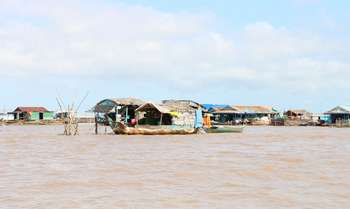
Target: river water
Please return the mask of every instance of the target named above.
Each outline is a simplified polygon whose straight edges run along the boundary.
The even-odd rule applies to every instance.
[[[306,127],[247,127],[245,133],[183,136],[117,136],[109,134],[93,135],[93,125],[82,125],[79,136],[70,137],[62,136],[63,126],[0,126],[0,208],[11,209],[23,208],[48,209],[64,208],[71,209],[106,209],[125,208],[136,209],[179,208],[183,209],[192,208],[245,208],[259,209],[264,208],[327,208],[331,209],[350,208],[350,129]]]

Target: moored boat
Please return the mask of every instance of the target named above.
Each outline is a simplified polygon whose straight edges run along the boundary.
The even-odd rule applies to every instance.
[[[129,135],[180,135],[195,134],[197,133],[197,129],[193,128],[173,127],[169,126],[149,127],[129,127],[122,123],[118,122],[119,123],[116,123],[113,129],[114,134]]]
[[[242,133],[244,129],[244,126],[213,126],[209,128],[204,128],[204,130],[208,133]]]

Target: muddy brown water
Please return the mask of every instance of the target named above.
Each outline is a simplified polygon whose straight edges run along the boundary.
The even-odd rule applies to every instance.
[[[219,208],[250,208],[254,209],[267,208],[327,208],[331,209],[350,208],[350,129],[306,127],[247,127],[243,134],[226,134],[179,136],[137,136],[93,135],[93,125],[82,125],[80,136],[68,137],[60,135],[63,130],[62,126],[0,126],[0,208],[46,209],[67,208],[73,209],[138,208],[152,209],[157,208]]]

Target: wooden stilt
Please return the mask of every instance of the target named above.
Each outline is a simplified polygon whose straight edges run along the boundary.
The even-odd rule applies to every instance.
[[[97,114],[95,114],[95,134],[98,135],[98,127]]]
[[[161,113],[160,120],[160,127],[162,125],[163,113]]]

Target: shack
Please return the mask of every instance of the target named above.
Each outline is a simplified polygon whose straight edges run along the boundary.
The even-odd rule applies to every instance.
[[[305,126],[316,125],[320,122],[317,120],[313,121],[313,114],[303,109],[292,109],[284,112],[283,115],[284,125],[287,126]]]
[[[221,124],[229,125],[244,124],[268,125],[271,123],[271,119],[275,118],[279,115],[278,111],[273,108],[269,106],[238,106],[222,105],[224,106],[212,107],[208,110],[212,115],[212,120],[214,123]]]
[[[140,125],[171,125],[173,116],[176,116],[176,113],[172,113],[169,108],[163,105],[158,105],[150,102],[144,104],[135,110],[136,114],[137,124]]]
[[[288,119],[293,120],[312,120],[312,113],[309,112],[303,109],[291,109],[284,112],[284,117],[285,115]]]
[[[136,110],[138,125],[169,125],[187,127],[202,127],[203,120],[202,119],[202,113],[201,106],[197,103],[187,100],[165,100],[160,104],[155,104],[150,102],[145,104],[141,106]]]
[[[277,110],[270,106],[243,106],[235,105],[237,106],[232,106],[235,110],[239,112],[242,117],[248,119],[260,119],[265,117],[269,119],[271,119],[276,117],[280,114],[279,113]]]
[[[8,111],[6,111],[5,107],[0,113],[0,121],[10,121],[14,120],[14,116],[13,114],[9,114]]]
[[[227,106],[215,107],[209,109],[209,113],[211,113],[211,120],[212,120],[214,124],[227,125],[233,125],[242,123],[242,117],[241,113],[232,107],[228,105]]]
[[[108,125],[112,122],[122,122],[125,124],[129,124],[134,118],[135,120],[135,110],[139,107],[145,103],[143,100],[135,98],[117,98],[113,99],[105,99],[99,102],[92,108],[92,113],[94,111],[96,128],[95,131],[97,135],[98,125],[99,124]]]
[[[329,122],[332,124],[349,125],[350,115],[350,106],[338,106],[330,110],[325,113],[327,115],[329,115]]]
[[[54,119],[54,115],[53,111],[50,111],[48,110],[44,107],[18,107],[12,112],[7,113],[13,115],[13,119],[16,120],[34,121],[45,120],[52,120]]]
[[[136,98],[117,98],[115,99],[105,99],[99,102],[94,106],[93,111],[98,119],[99,122],[107,122],[105,121],[106,119],[108,123],[108,118],[109,118],[114,121],[126,123],[130,122],[133,119],[135,119],[135,110],[139,107],[145,103],[144,101]]]
[[[166,106],[171,112],[174,117],[173,118],[172,125],[182,126],[193,127],[201,127],[202,125],[202,114],[203,106],[197,102],[196,102],[192,100],[162,100],[162,105]]]

